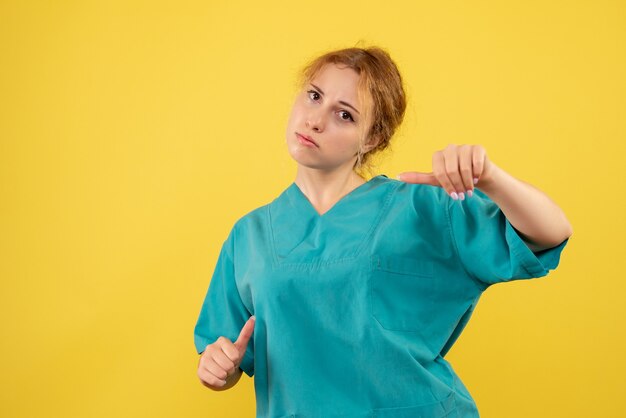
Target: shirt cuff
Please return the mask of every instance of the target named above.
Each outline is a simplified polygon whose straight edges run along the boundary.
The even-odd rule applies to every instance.
[[[506,225],[505,229],[506,239],[514,255],[519,259],[521,264],[528,273],[533,277],[543,277],[558,266],[561,252],[568,242],[569,237],[556,246],[536,252],[533,252],[526,244],[512,225],[509,220],[505,218]]]
[[[252,353],[248,350],[247,349],[241,362],[239,366],[243,371],[245,373],[250,377],[253,377],[254,373],[254,357]]]

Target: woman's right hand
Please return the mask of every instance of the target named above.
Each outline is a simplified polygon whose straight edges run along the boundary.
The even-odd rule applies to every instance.
[[[255,322],[255,317],[251,316],[243,326],[237,339],[234,343],[224,336],[220,336],[214,343],[207,345],[199,360],[198,371],[198,375],[203,385],[214,390],[224,390],[228,389],[236,384],[241,376],[242,372],[239,366],[244,356],[249,341],[253,334]]]

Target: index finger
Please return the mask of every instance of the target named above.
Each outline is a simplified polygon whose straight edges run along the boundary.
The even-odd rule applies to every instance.
[[[409,183],[425,184],[437,186],[441,186],[435,175],[433,173],[413,172],[403,172],[397,175],[397,179],[404,182]]]
[[[251,316],[242,328],[238,337],[234,344],[239,350],[240,352],[244,352],[246,348],[251,337],[252,337],[255,323],[255,316]]]

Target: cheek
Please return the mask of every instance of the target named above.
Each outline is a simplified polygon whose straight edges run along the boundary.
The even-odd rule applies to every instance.
[[[359,147],[357,139],[353,137],[347,137],[343,136],[341,137],[329,137],[326,146],[326,148],[331,155],[342,156],[339,158],[351,157],[357,153]]]
[[[296,105],[294,105],[291,110],[290,115],[289,113],[288,126],[292,126],[298,123],[301,117],[302,113],[301,109]]]
[[[358,150],[359,146],[359,140],[358,133],[356,129],[344,129],[343,136],[343,140],[339,142],[342,149],[348,151],[354,151]]]
[[[348,142],[341,144],[341,150],[343,153],[352,155],[358,151],[358,143],[354,142]]]

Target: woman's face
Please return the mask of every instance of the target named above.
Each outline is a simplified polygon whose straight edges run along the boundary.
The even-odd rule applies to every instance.
[[[361,106],[357,101],[357,84],[360,76],[353,70],[328,63],[302,90],[296,97],[287,125],[286,140],[289,152],[297,163],[308,167],[330,171],[343,166],[353,167],[359,148],[359,125],[364,122],[360,114]],[[302,137],[309,137],[312,142],[306,140]]]

